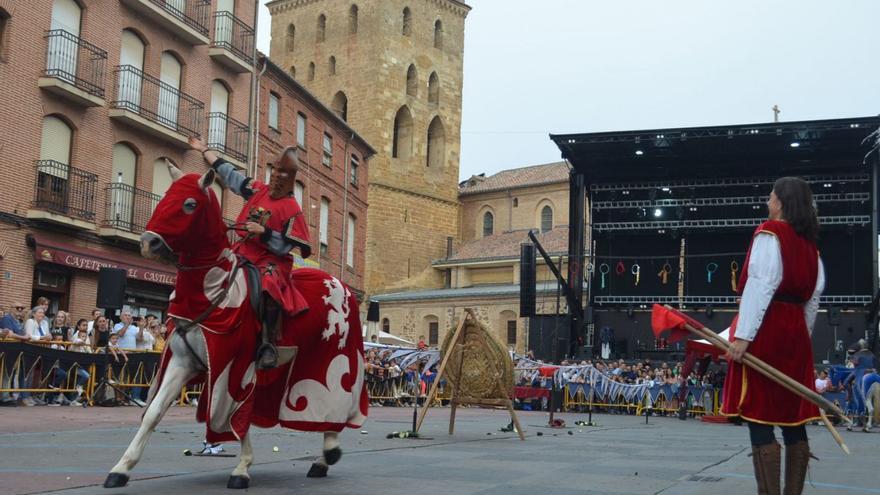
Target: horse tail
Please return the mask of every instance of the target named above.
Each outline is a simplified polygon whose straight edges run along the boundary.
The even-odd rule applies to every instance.
[[[871,386],[868,395],[868,399],[873,405],[873,424],[880,424],[880,383],[876,383]]]

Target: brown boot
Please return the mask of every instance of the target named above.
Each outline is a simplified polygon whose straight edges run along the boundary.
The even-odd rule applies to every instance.
[[[781,467],[781,448],[779,444],[774,441],[772,444],[765,445],[758,447],[752,447],[752,455],[756,481],[759,495],[781,495],[780,481]]]
[[[808,465],[811,456],[808,441],[798,441],[800,442],[785,446],[785,478],[784,495],[799,495],[802,493]]]

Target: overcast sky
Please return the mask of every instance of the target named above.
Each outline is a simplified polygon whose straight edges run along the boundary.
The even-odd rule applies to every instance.
[[[877,115],[880,111],[880,0],[467,0],[473,8],[466,20],[460,177],[560,160],[560,153],[547,134],[750,123],[772,121],[774,103],[780,107],[784,121]],[[269,53],[269,13],[262,7],[257,44],[262,51]]]

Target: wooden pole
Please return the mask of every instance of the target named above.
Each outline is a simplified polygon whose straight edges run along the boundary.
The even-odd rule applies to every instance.
[[[466,310],[461,321],[455,331],[452,338],[449,350],[443,358],[426,400],[425,404],[420,412],[416,426],[416,432],[420,429],[430,405],[433,401],[437,393],[438,387],[449,359],[453,353],[452,351],[460,336],[462,330],[468,317],[470,316],[470,312]],[[416,400],[419,400],[417,395]]]

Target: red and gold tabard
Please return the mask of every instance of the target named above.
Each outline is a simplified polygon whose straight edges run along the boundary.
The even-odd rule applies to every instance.
[[[246,203],[237,219],[238,224],[243,224],[249,221],[256,221],[266,227],[280,233],[285,240],[299,247],[304,258],[310,256],[310,247],[307,223],[297,201],[291,196],[274,199],[270,197],[269,187],[262,182],[254,181],[249,185],[255,192]],[[241,240],[235,244],[235,252],[261,268],[263,288],[273,299],[279,303],[290,316],[296,315],[307,308],[305,301],[300,293],[296,290],[291,281],[293,258],[290,254],[280,256],[270,251],[258,236],[248,236],[247,231],[238,231]]]
[[[766,233],[776,236],[780,247],[782,263],[782,280],[766,311],[756,336],[746,350],[810,389],[815,390],[812,345],[804,314],[804,305],[813,296],[818,274],[818,250],[814,243],[798,235],[788,223],[781,221],[767,221],[757,228],[754,235]],[[800,425],[819,418],[818,407],[795,395],[771,380],[739,363],[730,361],[724,385],[722,415],[739,416],[748,421],[759,423],[786,426]],[[748,276],[748,267],[751,250],[750,246],[737,292],[742,295]],[[735,340],[737,320],[735,318],[730,328],[730,341]]]

